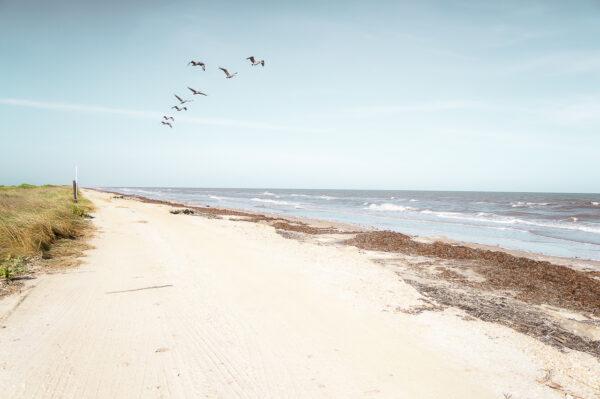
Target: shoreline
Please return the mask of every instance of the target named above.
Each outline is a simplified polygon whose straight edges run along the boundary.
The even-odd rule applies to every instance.
[[[321,227],[325,226],[339,229],[343,231],[358,231],[362,232],[385,231],[374,227],[365,227],[352,224],[308,217],[284,215],[275,213],[254,211],[245,209],[213,206],[197,202],[191,203],[187,203],[175,200],[159,200],[135,194],[127,194],[120,192],[106,190],[95,188],[84,188],[87,189],[122,196],[125,198],[134,198],[149,203],[168,205],[176,207],[184,207],[206,211],[206,209],[211,209],[219,211],[239,213],[240,216],[262,216],[277,219],[283,219],[295,222],[302,222],[309,225],[317,227]],[[461,245],[476,249],[503,252],[516,257],[523,257],[538,261],[544,261],[573,268],[580,271],[598,271],[600,276],[600,260],[596,260],[556,256],[521,250],[511,249],[494,245],[482,244],[474,242],[462,241],[452,239],[445,236],[431,236],[409,235],[415,241],[427,243],[432,243],[438,241],[452,245]],[[393,231],[400,234],[407,235],[401,232]]]

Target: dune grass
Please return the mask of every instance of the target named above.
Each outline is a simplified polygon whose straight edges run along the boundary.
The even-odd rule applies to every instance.
[[[0,263],[8,264],[15,259],[20,259],[37,255],[43,258],[50,258],[54,254],[64,254],[69,251],[60,251],[62,246],[72,248],[70,241],[83,236],[90,226],[86,219],[87,214],[93,209],[91,202],[78,195],[79,199],[78,203],[74,204],[72,198],[72,190],[70,186],[35,186],[25,184],[18,186],[0,186]]]

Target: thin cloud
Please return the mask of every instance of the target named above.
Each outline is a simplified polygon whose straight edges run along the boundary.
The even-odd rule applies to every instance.
[[[477,110],[500,111],[531,111],[527,108],[512,106],[496,105],[488,104],[477,101],[449,101],[445,102],[434,102],[408,105],[404,104],[394,105],[379,105],[375,106],[359,107],[349,110],[352,115],[359,116],[371,116],[385,114],[393,114],[411,112],[425,113],[432,112],[458,110]]]
[[[592,72],[597,72],[600,68],[600,52],[580,51],[578,52],[566,52],[554,53],[531,58],[507,65],[502,68],[505,71],[511,73],[522,73],[536,71],[541,71],[552,75],[561,74]]]
[[[386,105],[362,107],[359,110],[364,113],[370,114],[404,112],[422,112],[446,110],[461,109],[472,108],[478,105],[478,102],[462,101],[452,101],[448,102],[438,102],[409,105]]]
[[[101,106],[72,104],[57,102],[48,102],[22,99],[4,98],[0,98],[0,104],[32,108],[61,111],[82,112],[114,114],[146,119],[158,119],[162,117],[163,113],[157,112],[114,108]],[[326,129],[303,127],[296,127],[253,122],[249,121],[219,118],[204,118],[192,117],[184,115],[178,115],[177,120],[199,125],[209,126],[230,127],[246,129],[254,129],[275,131],[298,132],[310,132],[321,133],[327,131]]]
[[[158,113],[152,112],[134,110],[120,109],[98,106],[72,104],[55,102],[46,102],[22,99],[2,98],[0,102],[2,104],[25,107],[43,109],[65,111],[85,112],[118,114],[137,117],[150,118],[157,117]]]

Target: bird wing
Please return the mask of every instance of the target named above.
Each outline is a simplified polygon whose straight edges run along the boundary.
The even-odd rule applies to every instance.
[[[199,92],[197,93],[205,96],[206,96],[208,95],[202,92]]]
[[[194,93],[198,92],[194,89],[190,87],[187,87],[188,89]]]
[[[251,57],[247,57],[246,59],[251,61],[253,64],[255,61],[254,56],[249,56]]]
[[[194,63],[193,59],[192,61],[190,61],[187,65],[193,64]]]
[[[203,71],[205,71],[206,67],[205,69],[205,64],[204,63],[200,63],[201,68],[202,66]]]
[[[223,71],[226,75],[229,75],[229,71],[228,73],[227,69],[220,67],[218,68]]]
[[[171,109],[176,109],[179,107],[175,106],[172,106]]]
[[[179,96],[175,94],[174,96],[181,102],[182,101],[183,101]]]

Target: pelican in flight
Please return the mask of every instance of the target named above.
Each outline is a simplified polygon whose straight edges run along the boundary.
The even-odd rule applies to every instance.
[[[187,107],[183,107],[181,108],[177,106],[174,106],[170,108],[175,109],[178,111],[187,111]]]
[[[172,121],[174,121],[174,118],[172,117],[167,116],[163,116],[163,117],[165,120],[169,120],[170,119]]]
[[[187,88],[194,94],[192,95],[202,95],[206,96],[208,95],[200,91],[194,89],[190,87]]]
[[[250,57],[245,58],[250,61],[253,67],[254,66],[261,64],[264,68],[264,60],[256,61],[255,60],[254,56],[250,56]]]
[[[172,127],[171,123],[163,121],[160,122],[164,125],[165,125],[169,126],[171,129]]]
[[[181,105],[185,104],[185,103],[193,101],[194,100],[184,100],[180,97],[178,95],[174,94],[175,97],[177,98]]]
[[[200,66],[205,72],[205,64],[203,62],[191,60],[188,64],[189,67],[190,63],[192,66]]]
[[[237,76],[237,72],[236,72],[232,74],[230,74],[227,70],[227,69],[220,67],[218,68],[223,71],[226,75],[226,79],[227,77],[228,79],[233,78],[236,74]]]

